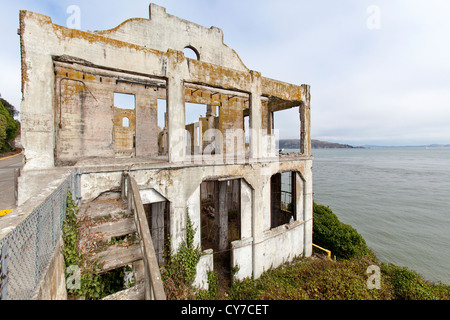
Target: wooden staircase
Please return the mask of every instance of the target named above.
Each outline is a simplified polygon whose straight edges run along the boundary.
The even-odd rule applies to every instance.
[[[135,284],[132,288],[125,290],[104,298],[104,300],[144,300],[145,291],[144,286],[144,277],[145,273],[141,246],[139,236],[136,231],[136,226],[134,216],[127,207],[126,201],[123,201],[119,192],[115,193],[113,192],[104,194],[95,200],[80,206],[79,218],[81,222],[80,231],[81,235],[80,246],[83,253],[87,256],[89,261],[95,262],[102,267],[102,272],[106,272],[127,266],[132,266],[134,274]]]

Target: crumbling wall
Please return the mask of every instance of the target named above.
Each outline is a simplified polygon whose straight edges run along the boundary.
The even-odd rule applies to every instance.
[[[166,9],[154,4],[150,4],[150,10],[149,19],[136,18],[127,20],[117,27],[110,30],[100,31],[94,33],[110,38],[128,42],[144,47],[154,48],[159,51],[165,52],[170,49],[181,51],[187,47],[195,48],[199,55],[201,60],[212,64],[219,65],[242,71],[248,71],[236,52],[224,44],[223,39],[223,31],[216,27],[207,28],[166,13]],[[154,30],[157,32],[148,32],[148,30]]]
[[[158,156],[157,101],[157,89],[149,78],[135,76],[122,72],[115,72],[76,63],[69,57],[55,57],[56,107],[56,135],[57,133],[55,159],[57,164],[73,164],[81,159],[91,157],[121,157]],[[135,95],[135,105],[133,110],[123,110],[114,105],[114,96],[115,92]],[[123,126],[123,117],[128,119],[128,127]],[[161,86],[165,86],[164,82],[160,82]]]
[[[22,121],[22,137],[25,150],[26,164],[20,181],[31,179],[33,170],[53,169],[59,165],[77,165],[82,171],[82,196],[84,201],[92,200],[103,192],[120,189],[122,172],[126,171],[135,177],[141,189],[153,189],[170,202],[170,232],[172,247],[175,251],[186,236],[186,212],[197,228],[200,222],[200,186],[203,181],[241,180],[241,195],[240,239],[232,243],[233,265],[241,267],[238,277],[258,276],[269,267],[274,267],[296,255],[310,255],[312,238],[312,158],[310,152],[310,93],[308,85],[298,86],[262,77],[259,72],[248,70],[234,51],[224,45],[222,32],[216,28],[205,28],[167,14],[163,8],[151,4],[151,19],[132,19],[111,30],[94,32],[74,30],[53,24],[49,17],[26,11],[21,12],[20,26],[23,82]],[[297,189],[296,222],[271,229],[271,176],[286,171],[296,172],[302,181]],[[301,154],[290,158],[267,152],[267,135],[273,135],[273,113],[298,106],[301,125]],[[208,117],[199,119],[203,139],[207,128],[219,129],[217,154],[193,162],[186,148],[186,106],[188,102],[209,105]],[[167,104],[167,121],[158,151],[157,99],[165,99]],[[131,111],[120,110],[114,106],[114,93],[135,94],[135,108]],[[250,140],[244,161],[234,161],[247,146],[244,137],[244,120],[247,116],[250,124]],[[187,59],[181,51],[186,47],[194,47],[199,55],[199,60]],[[202,271],[210,270],[211,258],[202,260]],[[116,157],[142,157],[143,162],[131,159],[121,162]],[[151,160],[161,152],[168,157],[161,162]],[[200,244],[201,238],[198,230],[194,242]],[[124,117],[128,118],[128,126],[123,125]],[[20,194],[33,194],[34,189]],[[211,142],[203,140],[203,147]],[[22,184],[21,189],[25,191],[27,186]]]

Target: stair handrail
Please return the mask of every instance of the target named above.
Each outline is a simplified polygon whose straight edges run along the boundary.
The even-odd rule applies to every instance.
[[[145,267],[145,300],[167,300],[156,254],[154,248],[150,230],[146,216],[139,189],[136,180],[130,175],[124,172],[122,182],[122,196],[125,196],[128,201],[128,208],[134,215],[137,231],[140,237],[141,248]]]

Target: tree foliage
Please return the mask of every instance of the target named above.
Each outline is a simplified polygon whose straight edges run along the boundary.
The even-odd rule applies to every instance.
[[[13,105],[12,105],[6,100],[2,98],[0,98],[0,103],[5,107],[8,112],[13,118],[19,115],[19,113]]]
[[[0,115],[0,148],[1,150],[2,143],[6,138],[6,130],[7,122],[6,117],[1,114]]]
[[[10,105],[5,99],[0,99],[0,152],[10,151],[10,146],[6,143],[15,139],[18,135],[20,126],[18,121],[14,120],[14,116],[17,112],[12,105]],[[5,107],[4,102],[7,106],[9,107]]]

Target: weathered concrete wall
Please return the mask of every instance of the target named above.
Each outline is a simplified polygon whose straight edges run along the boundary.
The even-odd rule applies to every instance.
[[[223,35],[220,29],[213,27],[208,29],[167,14],[164,8],[151,4],[150,19],[132,19],[111,30],[92,32],[73,30],[53,24],[49,17],[23,10],[20,17],[23,99],[21,107],[22,117],[22,138],[25,149],[26,163],[21,181],[33,181],[35,170],[51,169],[59,165],[75,165],[83,171],[81,180],[83,201],[90,201],[106,191],[119,191],[123,171],[134,176],[141,190],[151,190],[170,202],[170,234],[174,251],[186,237],[186,218],[188,213],[196,228],[200,225],[200,186],[203,181],[241,179],[241,239],[233,243],[233,264],[240,267],[237,277],[257,276],[271,266],[275,266],[298,255],[311,255],[312,246],[312,159],[310,155],[310,91],[307,85],[298,86],[262,77],[259,72],[248,70],[234,51],[223,44]],[[222,131],[219,143],[220,156],[190,158],[190,152],[186,152],[186,102],[199,103],[220,108],[220,113],[214,115],[208,128],[212,126]],[[266,134],[272,134],[272,112],[300,106],[302,154],[291,158],[279,158],[277,153],[268,153]],[[271,191],[270,178],[275,174],[287,171],[297,172],[297,222],[271,230]],[[151,158],[158,155],[157,99],[167,99],[167,158],[160,162]],[[132,113],[114,108],[114,92],[136,95],[136,106]],[[251,139],[247,155],[243,135],[245,116],[249,117]],[[212,268],[212,258],[203,258],[200,268],[199,283],[205,280],[206,269]],[[201,60],[187,59],[182,52],[185,47],[195,48]],[[128,129],[120,128],[121,121],[126,116],[133,123]],[[120,155],[136,156],[141,160],[118,161]],[[201,245],[200,231],[198,227],[194,243]],[[136,136],[131,148],[130,137],[134,130]],[[123,133],[121,144],[116,138]],[[230,141],[236,143],[230,149]],[[287,250],[275,250],[281,247]]]
[[[203,59],[199,61],[186,59],[180,51],[179,36],[166,36],[166,32],[186,28],[186,21],[163,14],[164,10],[152,6],[158,13],[154,21],[146,19],[131,20],[111,31],[92,33],[69,29],[53,24],[49,17],[27,11],[22,11],[20,28],[22,57],[23,100],[21,105],[22,121],[22,137],[25,150],[26,161],[25,170],[54,167],[55,136],[59,122],[56,103],[58,95],[58,81],[63,76],[54,74],[53,61],[54,57],[69,56],[87,62],[96,69],[121,70],[129,74],[154,77],[167,80],[168,95],[169,159],[171,163],[182,161],[185,155],[184,127],[185,123],[184,105],[186,98],[184,83],[205,84],[214,88],[232,90],[239,94],[246,93],[250,98],[249,102],[251,127],[256,132],[269,126],[267,122],[268,114],[263,115],[261,97],[286,101],[299,105],[303,103],[305,107],[301,118],[309,121],[309,86],[296,86],[262,77],[260,73],[248,70],[231,61],[240,60],[221,43],[219,47],[207,37],[202,41],[202,49],[222,58]],[[68,85],[66,89],[79,95],[67,97],[69,104],[74,104],[75,112],[79,108],[80,100],[104,110],[106,115],[110,114],[111,96],[105,93],[105,97],[93,95],[81,83]],[[88,130],[85,134],[88,141],[100,143],[105,147],[111,133],[107,123],[103,128],[94,130],[99,136]],[[254,134],[251,146],[251,158],[259,158],[262,152],[260,137]],[[188,32],[198,39],[203,39],[205,30],[214,33],[217,29],[196,28],[194,24],[189,24]],[[97,75],[85,72],[83,80],[94,87],[103,87]],[[147,123],[145,107],[141,117],[137,107],[137,131],[141,126],[139,120]],[[148,145],[144,134],[136,136],[138,153],[141,144]],[[165,34],[164,41],[158,38],[148,42],[143,41],[151,35]],[[80,119],[73,119],[74,124],[80,130],[84,130]],[[307,122],[303,134],[307,144],[309,127]],[[152,153],[154,146],[150,146],[151,150],[143,149],[142,154]],[[167,42],[161,47],[156,44],[159,40]],[[147,108],[154,109],[154,104],[150,103]],[[309,149],[307,145],[304,149],[307,155]],[[72,75],[79,78],[81,73]],[[81,141],[73,146],[81,146]],[[92,127],[86,122],[87,129]],[[42,42],[42,34],[46,35]]]
[[[22,70],[23,88],[23,99],[21,107],[22,117],[22,137],[25,150],[26,161],[25,170],[54,167],[55,133],[57,123],[55,105],[56,98],[55,85],[56,84],[52,57],[67,55],[84,59],[96,65],[136,72],[144,70],[148,73],[162,76],[162,57],[150,49],[110,39],[52,24],[50,18],[45,16],[22,10],[21,15]],[[110,108],[112,103],[105,101],[103,107]],[[45,41],[41,40],[44,33]],[[84,94],[88,98],[89,94]]]
[[[237,271],[234,275],[234,279],[241,280],[252,277],[254,268],[253,261],[253,256],[254,240],[251,236],[250,238],[245,238],[241,240],[232,242],[231,247],[231,261],[232,269],[237,270]]]
[[[150,19],[129,19],[114,29],[103,31],[97,31],[96,34],[146,47],[153,48],[159,51],[165,52],[169,49],[180,51],[189,46],[195,48],[199,55],[201,60],[210,63],[224,66],[234,69],[244,71],[249,71],[235,52],[223,43],[223,34],[222,30],[216,27],[207,28],[166,13],[166,9],[154,4],[150,4]],[[149,30],[154,30],[154,32],[149,32]]]
[[[152,79],[144,77],[140,77],[122,72],[115,72],[83,65],[73,58],[63,57],[55,60],[56,86],[57,97],[55,108],[57,112],[56,138],[56,149],[55,156],[56,164],[74,164],[81,159],[90,157],[151,156],[158,156],[157,105],[157,87],[151,86]],[[134,110],[121,109],[114,105],[114,93],[131,94],[135,96],[135,106]],[[129,126],[124,129],[123,124],[123,117],[128,117]],[[158,82],[163,86],[165,82]]]
[[[207,290],[209,288],[208,279],[208,273],[213,270],[213,249],[204,251],[197,266],[197,270],[196,277],[193,284],[194,287]]]
[[[64,258],[61,251],[61,246],[64,240],[60,239],[59,243],[57,245],[51,260],[48,267],[44,271],[35,293],[32,300],[67,300],[66,282],[65,273],[66,266],[65,265]]]
[[[297,257],[304,256],[304,234],[305,230],[304,225],[297,221],[290,225],[285,225],[266,231],[254,240],[254,256],[257,261],[254,267],[254,277],[257,278],[265,271],[279,266],[286,262],[290,262],[293,258]]]
[[[296,160],[249,164],[219,165],[208,165],[202,166],[190,165],[172,165],[163,171],[159,168],[137,168],[130,173],[135,177],[141,190],[153,189],[170,202],[170,234],[173,247],[175,251],[185,238],[186,226],[186,213],[188,213],[197,232],[195,236],[195,244],[201,247],[200,224],[200,186],[203,181],[229,177],[235,178],[240,176],[243,180],[241,190],[241,241],[233,243],[233,263],[240,267],[239,278],[259,275],[272,266],[277,266],[298,256],[311,256],[312,230],[312,185],[310,181],[312,176],[311,159],[305,158]],[[297,221],[292,225],[271,229],[270,222],[270,178],[274,173],[292,171],[298,172],[296,180],[304,186],[298,189],[297,202]],[[104,173],[97,169],[93,172],[86,168],[82,178],[83,199],[87,201],[96,197],[102,192],[118,189],[120,185],[122,171],[110,172],[111,169],[104,168]]]

